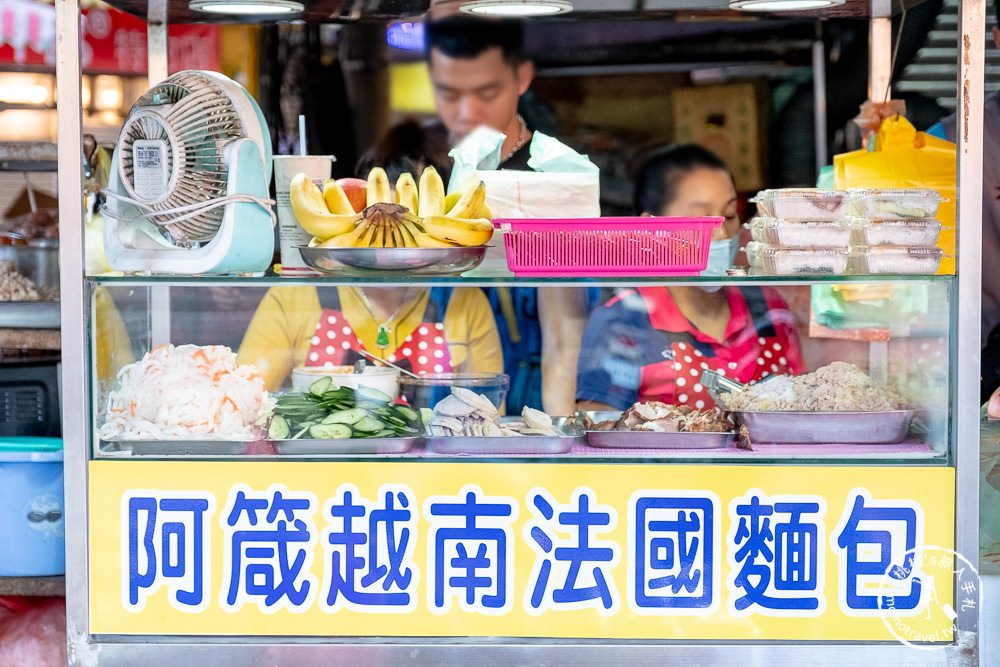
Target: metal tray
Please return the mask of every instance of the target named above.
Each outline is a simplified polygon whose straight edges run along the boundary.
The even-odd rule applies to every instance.
[[[277,453],[283,455],[384,455],[401,454],[411,451],[422,439],[418,437],[406,438],[366,438],[332,439],[323,440],[317,439],[277,440],[272,441]]]
[[[895,411],[867,412],[732,412],[738,423],[747,427],[751,441],[764,444],[895,444],[906,438],[915,413],[912,409]]]
[[[199,456],[240,455],[246,453],[249,444],[245,442],[218,440],[188,440],[166,441],[138,440],[117,440],[115,441],[102,441],[110,451],[130,452],[134,456]]]
[[[699,432],[672,432],[662,433],[639,431],[587,431],[585,440],[589,446],[598,448],[631,449],[720,449],[729,447],[735,442],[735,433]]]
[[[25,302],[0,302],[0,328],[31,329],[60,329],[60,302],[50,302],[23,301]]]
[[[483,261],[488,247],[422,248],[314,248],[300,246],[301,257],[309,267],[324,273],[342,275],[353,270],[395,273],[404,272],[408,275],[453,275],[460,274],[475,268]]]
[[[568,453],[575,444],[582,441],[582,437],[578,435],[546,436],[532,436],[484,437],[467,437],[459,436],[426,438],[427,450],[438,454],[455,455],[555,455]]]

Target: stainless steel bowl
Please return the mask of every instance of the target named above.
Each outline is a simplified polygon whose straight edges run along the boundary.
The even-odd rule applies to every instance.
[[[305,264],[318,271],[331,274],[343,274],[346,269],[358,269],[366,271],[403,272],[413,275],[448,275],[459,274],[477,267],[482,262],[488,247],[422,248],[324,248],[299,246]]]
[[[34,282],[38,287],[47,290],[58,291],[59,285],[58,242],[47,239],[45,243],[21,246],[7,245],[0,245],[0,261],[8,260],[13,261],[17,271]]]

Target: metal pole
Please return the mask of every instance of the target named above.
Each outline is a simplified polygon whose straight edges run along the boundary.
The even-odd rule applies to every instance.
[[[59,250],[61,302],[61,351],[62,423],[64,446],[64,502],[66,546],[66,625],[70,659],[75,664],[89,664],[88,577],[87,509],[88,447],[90,425],[86,386],[87,379],[88,339],[85,312],[87,295],[84,282],[84,243],[82,133],[79,0],[55,0],[57,42],[56,47],[59,226],[60,243]]]
[[[814,106],[814,119],[816,166],[817,177],[822,169],[829,161],[827,138],[827,114],[826,73],[825,66],[826,58],[825,47],[822,37],[821,24],[817,24],[817,38],[812,47],[812,59]]]
[[[979,559],[979,400],[981,333],[982,223],[983,181],[983,136],[986,0],[963,0],[959,5],[960,37],[958,47],[958,68],[959,76],[957,126],[958,168],[958,298],[957,359],[953,359],[952,367],[957,369],[955,380],[956,458],[956,550],[976,565]],[[962,648],[974,649],[977,642],[978,603],[971,608],[958,603],[965,596],[956,589],[956,623]]]
[[[892,33],[891,18],[885,17],[877,17],[873,17],[870,21],[870,41],[869,86],[868,94],[869,100],[880,102],[884,101],[888,98],[892,72]]]
[[[169,77],[168,55],[167,0],[149,0],[147,8],[147,35],[148,75],[149,85],[153,86]],[[171,312],[170,286],[152,285],[148,291],[149,295],[150,345],[154,347],[170,342]]]
[[[149,0],[147,8],[147,38],[148,72],[149,85],[152,86],[162,81],[168,77],[168,43],[167,20],[167,5],[166,0]]]

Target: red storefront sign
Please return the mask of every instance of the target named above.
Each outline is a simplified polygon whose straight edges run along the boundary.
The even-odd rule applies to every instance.
[[[130,75],[145,75],[147,70],[146,22],[134,16],[108,7],[91,7],[81,11],[83,42],[81,51],[82,65],[85,72]],[[55,7],[34,0],[0,0],[0,69],[7,65],[55,68]],[[169,68],[171,72],[187,69],[218,70],[220,66],[219,49],[219,28],[211,25],[193,24],[168,27]]]

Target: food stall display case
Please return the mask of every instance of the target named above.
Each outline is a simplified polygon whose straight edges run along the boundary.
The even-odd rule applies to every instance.
[[[549,665],[791,664],[979,665],[978,507],[980,236],[985,0],[961,3],[958,244],[957,275],[869,275],[764,277],[518,277],[490,260],[460,276],[345,273],[328,277],[129,275],[84,276],[82,207],[70,194],[81,190],[79,0],[56,0],[58,30],[59,179],[67,550],[67,630],[71,665],[104,665],[539,664]],[[801,312],[817,314],[817,294],[866,294],[878,323],[850,332],[812,321],[799,327],[812,371],[833,362],[854,362],[908,406],[901,433],[880,443],[854,444],[886,426],[887,411],[828,422],[810,413],[754,439],[775,415],[759,414],[743,439],[692,448],[678,432],[675,447],[605,446],[568,426],[538,450],[497,447],[491,438],[414,438],[406,446],[353,449],[342,441],[247,438],[193,442],[159,432],[123,441],[111,422],[120,415],[126,421],[145,390],[186,393],[188,423],[214,418],[213,400],[242,404],[245,398],[204,393],[192,376],[235,373],[230,357],[200,348],[175,349],[212,330],[235,350],[243,334],[219,325],[227,311],[246,324],[266,290],[529,288],[602,291],[689,286],[767,289]],[[125,8],[150,17],[150,82],[166,78],[165,21],[177,3],[127,3]],[[847,3],[873,22],[873,53],[887,53],[889,2]],[[781,444],[780,432],[794,428],[807,435],[808,444]],[[386,424],[408,429],[410,421],[381,405]],[[889,67],[873,56],[873,87]],[[789,364],[777,346],[762,363]],[[127,380],[140,364],[148,382]]]

